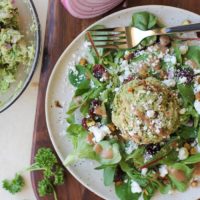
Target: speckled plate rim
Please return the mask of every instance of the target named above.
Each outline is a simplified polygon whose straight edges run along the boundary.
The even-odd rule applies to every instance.
[[[72,47],[76,42],[78,40],[85,34],[87,30],[88,30],[93,26],[97,24],[100,24],[105,20],[112,17],[128,12],[137,12],[137,10],[142,10],[140,9],[146,10],[148,7],[148,10],[152,8],[153,9],[157,8],[158,9],[164,8],[171,9],[173,13],[175,10],[184,12],[189,15],[193,15],[199,16],[199,15],[193,12],[183,9],[170,6],[160,5],[144,5],[142,6],[138,6],[129,8],[116,12],[101,19],[91,25],[77,36],[69,45],[64,51],[60,57],[55,65],[48,82],[46,93],[45,102],[45,113],[47,126],[50,138],[53,145],[57,154],[59,157],[62,163],[64,163],[64,159],[65,159],[59,149],[59,145],[57,145],[55,140],[54,139],[53,135],[54,135],[51,129],[50,115],[49,108],[52,107],[52,101],[49,100],[49,95],[51,90],[51,86],[53,78],[56,74],[57,69],[62,62],[62,61],[67,53]],[[85,182],[80,179],[78,175],[75,174],[72,170],[70,166],[67,167],[67,169],[82,185],[97,195],[104,199],[108,199],[105,194],[100,193],[86,184]],[[106,187],[104,186],[102,185],[102,187]]]

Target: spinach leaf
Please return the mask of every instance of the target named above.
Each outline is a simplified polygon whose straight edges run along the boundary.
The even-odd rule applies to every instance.
[[[182,138],[186,140],[191,138],[195,138],[196,136],[196,129],[194,127],[182,126],[177,130],[176,134],[177,132],[177,136],[178,135]]]
[[[106,166],[108,167],[104,168],[103,177],[104,175],[104,185],[106,186],[110,186],[113,182],[115,174],[116,166],[112,167],[114,166]]]
[[[181,96],[183,100],[186,105],[190,104],[193,105],[195,97],[194,98],[194,94],[193,90],[192,85],[188,84],[187,85],[183,84],[178,84],[177,87]]]
[[[189,46],[188,52],[187,52],[186,56],[189,60],[190,59],[196,63],[198,68],[200,68],[200,46]]]
[[[148,12],[147,12],[143,11],[145,12],[140,12],[133,14],[132,19],[132,26],[133,26],[139,29],[144,30],[152,29],[157,23],[157,17],[154,15]]]
[[[70,82],[73,86],[78,87],[82,82],[82,81],[86,80],[86,69],[85,65],[84,67],[81,65],[76,65],[76,67],[75,71],[71,70],[69,71],[68,78]]]
[[[68,117],[66,119],[66,121],[70,124],[76,123],[75,122],[75,118],[74,114],[72,114],[68,115]]]
[[[182,163],[187,164],[194,164],[200,162],[200,153],[198,153],[189,157],[183,161],[182,162]]]
[[[126,183],[122,182],[124,183],[117,185],[115,185],[115,191],[120,200],[138,200],[141,195],[140,193],[132,193],[131,190],[131,182],[130,180]]]
[[[75,97],[78,96],[80,96],[86,92],[88,92],[90,89],[90,80],[86,80],[82,81],[83,82],[79,85],[78,85],[76,92],[75,90]]]
[[[148,30],[156,27],[158,21],[156,16],[148,12],[147,12],[143,11],[145,12],[140,12],[133,14],[132,19],[132,26],[133,26],[139,29],[144,30]],[[145,38],[141,43],[142,46],[148,46],[152,44],[156,41],[157,37],[155,36],[150,36],[152,37]]]

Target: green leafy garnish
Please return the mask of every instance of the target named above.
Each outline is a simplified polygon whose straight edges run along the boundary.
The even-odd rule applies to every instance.
[[[21,191],[23,187],[25,184],[24,180],[22,176],[18,174],[16,174],[14,178],[11,180],[3,180],[3,187],[4,189],[9,191],[11,194],[15,194]]]
[[[56,157],[50,148],[40,148],[37,152],[37,153],[35,157],[35,161],[30,167],[25,170],[28,171],[42,171],[43,177],[38,183],[38,185],[37,189],[41,197],[52,194],[54,195],[54,199],[57,200],[57,195],[54,188],[56,186],[64,183],[64,176],[63,169],[58,163],[58,161]],[[18,174],[17,173],[15,177],[12,181],[4,180],[3,183],[3,188],[7,190],[11,193],[14,194],[21,191],[23,187],[25,184],[22,176]]]
[[[104,185],[107,186],[111,185],[113,182],[115,174],[116,166],[112,167],[114,166],[107,166],[109,167],[105,167],[104,170]]]

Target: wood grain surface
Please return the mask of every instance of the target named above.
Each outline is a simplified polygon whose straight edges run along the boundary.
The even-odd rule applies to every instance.
[[[33,137],[31,164],[33,161],[34,156],[36,153],[38,148],[43,147],[49,147],[53,148],[49,137],[45,120],[45,96],[47,84],[52,70],[56,62],[61,54],[64,50],[79,33],[91,24],[104,16],[96,18],[84,20],[74,18],[67,12],[61,4],[59,0],[49,0],[48,14],[45,38],[43,59],[40,79],[36,113],[34,130]],[[58,200],[100,200],[102,199],[89,191],[85,188],[76,180],[72,176],[66,169],[65,171],[65,184],[56,188],[58,195]],[[137,6],[150,4],[159,5],[167,5],[186,9],[200,14],[200,0],[126,0],[127,7]],[[35,172],[31,174],[32,185],[37,199],[48,200],[53,200],[52,196],[42,198],[38,196],[37,189],[37,183],[41,178],[40,172]],[[123,3],[116,8],[108,13],[104,15],[105,16],[109,14],[118,10],[124,9]]]

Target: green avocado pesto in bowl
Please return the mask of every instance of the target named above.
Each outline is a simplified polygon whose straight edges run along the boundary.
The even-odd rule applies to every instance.
[[[0,3],[0,112],[4,111],[7,108],[20,96],[27,86],[30,81],[37,64],[39,56],[40,44],[40,30],[38,17],[32,1],[22,1],[18,0],[14,1],[8,0],[2,0]]]

